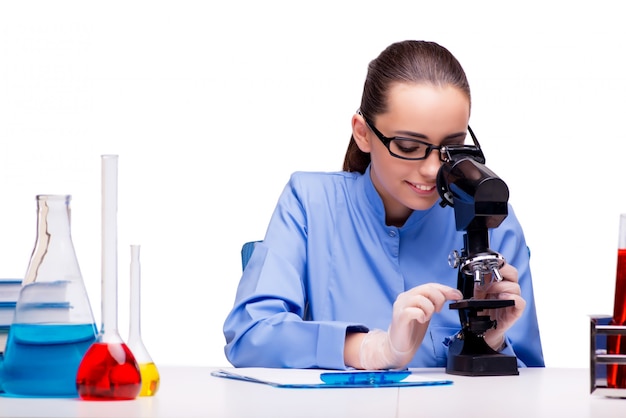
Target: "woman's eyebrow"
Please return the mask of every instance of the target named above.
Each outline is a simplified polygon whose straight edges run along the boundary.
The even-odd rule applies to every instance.
[[[465,139],[467,136],[467,132],[456,132],[458,133],[451,134],[445,137],[444,140],[445,141],[460,139]]]
[[[407,136],[414,137],[422,139],[429,139],[428,136],[425,135],[420,133],[409,131],[397,131],[395,132],[399,135],[396,136]]]

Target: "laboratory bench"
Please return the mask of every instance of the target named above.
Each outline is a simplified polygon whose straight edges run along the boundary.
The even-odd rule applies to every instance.
[[[505,376],[460,376],[447,374],[443,369],[417,369],[413,371],[428,380],[451,380],[453,384],[436,386],[303,389],[281,388],[260,384],[216,377],[210,374],[218,368],[159,366],[161,380],[159,389],[155,396],[122,401],[91,401],[63,398],[17,398],[0,395],[0,417],[186,417],[269,417],[273,418],[288,417],[377,417],[457,417],[461,418],[482,417],[534,417],[568,417],[626,417],[626,399],[590,393],[590,369],[580,368],[521,368],[519,375]],[[320,370],[306,370],[312,375],[319,375]],[[279,372],[284,376],[284,369]]]

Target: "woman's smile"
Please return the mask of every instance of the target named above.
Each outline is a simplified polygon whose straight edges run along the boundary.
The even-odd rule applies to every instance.
[[[421,195],[430,195],[435,191],[436,187],[435,185],[429,185],[417,183],[413,183],[408,181],[405,181],[415,192]]]

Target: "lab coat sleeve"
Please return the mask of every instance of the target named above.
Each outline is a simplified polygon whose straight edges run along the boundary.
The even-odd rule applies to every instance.
[[[269,225],[264,240],[257,244],[241,278],[233,308],[224,322],[224,333],[226,340],[225,353],[228,360],[236,367],[269,367],[346,369],[343,352],[347,331],[368,331],[363,325],[334,321],[323,321],[305,320],[307,313],[306,278],[307,217],[305,206],[298,195],[294,176],[282,193]]]

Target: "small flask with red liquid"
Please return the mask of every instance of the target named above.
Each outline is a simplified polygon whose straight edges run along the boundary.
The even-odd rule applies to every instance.
[[[620,215],[619,238],[618,247],[616,277],[615,297],[614,302],[614,310],[611,325],[626,326],[626,213]],[[626,365],[607,364],[607,387],[612,388],[626,389]],[[626,355],[626,335],[609,335],[607,338],[607,353]]]
[[[141,376],[139,366],[133,354],[119,335],[117,319],[117,173],[118,155],[102,155],[102,162],[102,296],[102,326],[96,340],[86,352],[79,366],[76,378],[76,385],[80,398],[86,400],[131,400],[137,397],[141,388]]]

